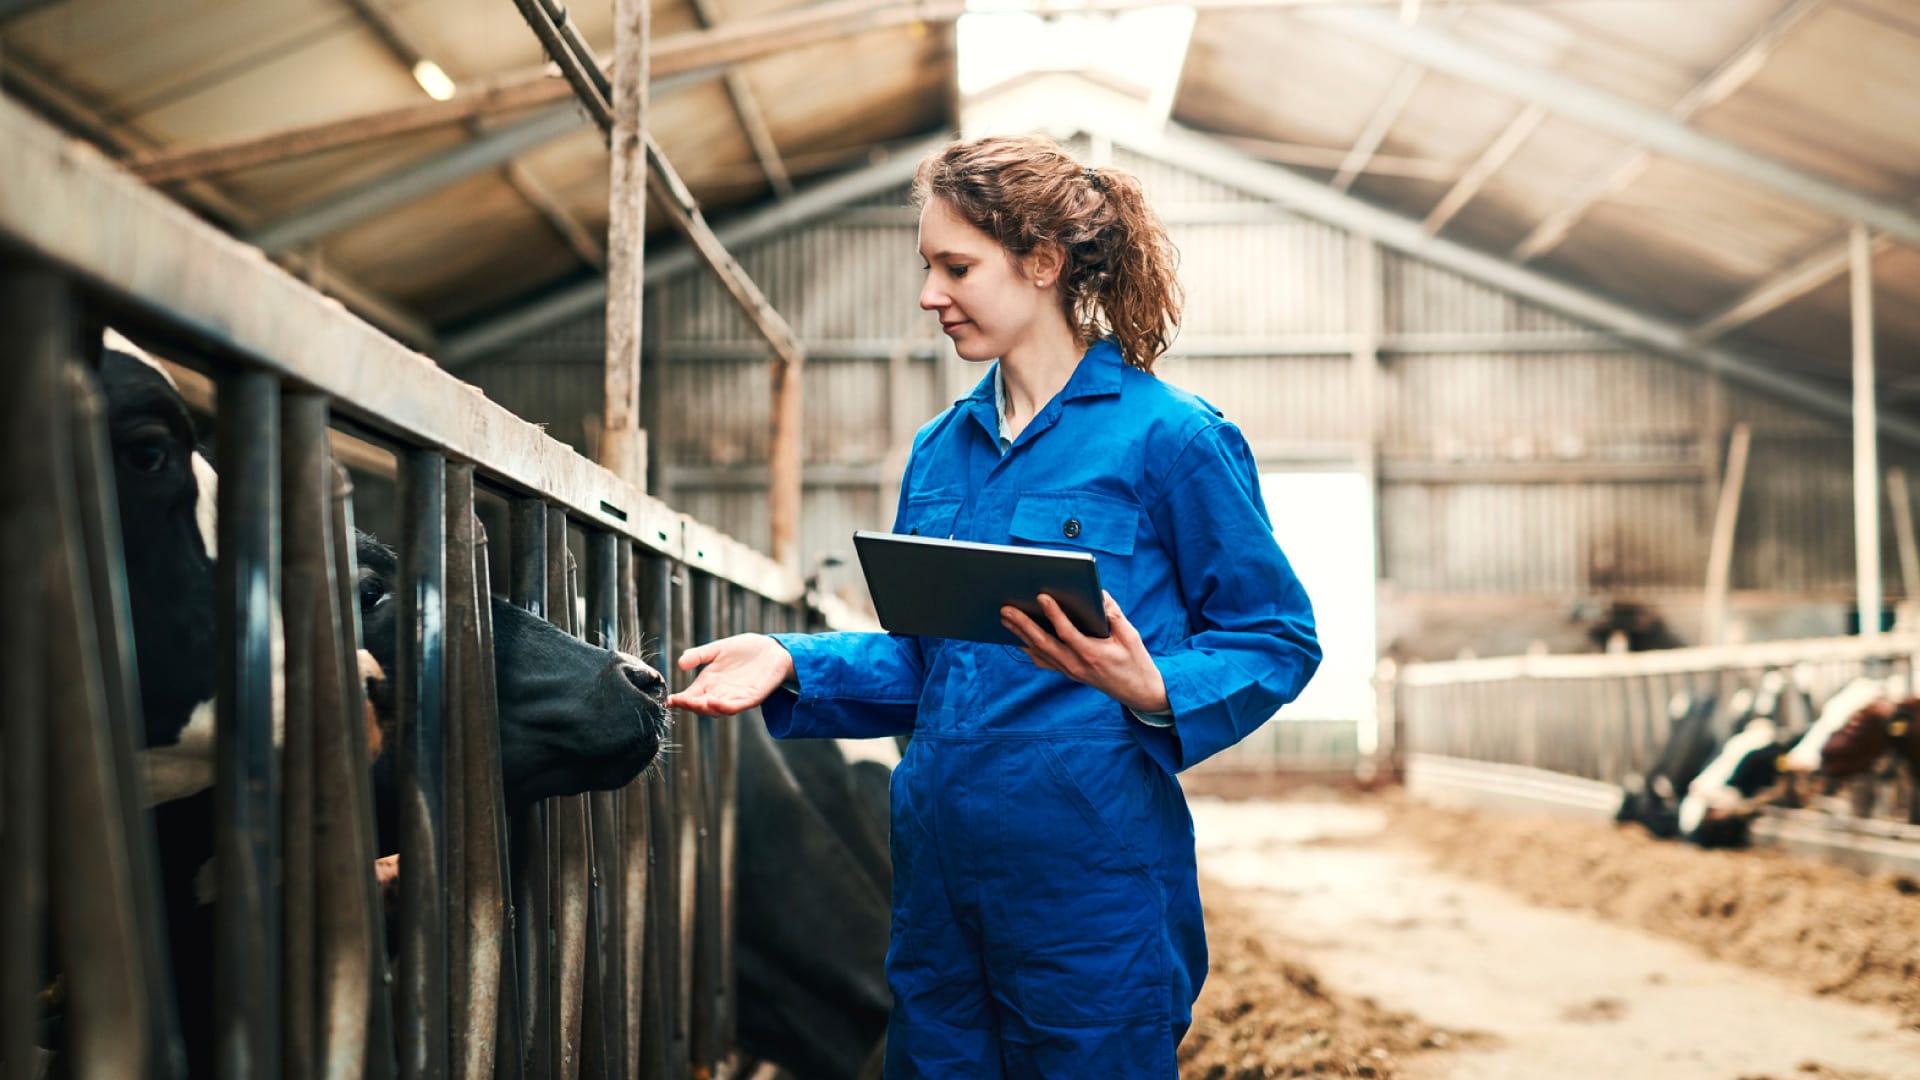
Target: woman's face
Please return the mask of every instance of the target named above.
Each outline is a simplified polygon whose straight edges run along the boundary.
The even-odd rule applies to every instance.
[[[935,314],[963,360],[986,361],[1005,356],[1042,317],[1059,317],[1050,272],[1045,268],[1024,267],[992,237],[963,220],[940,199],[931,199],[922,208],[919,225],[919,252],[928,269],[919,301],[921,307]]]

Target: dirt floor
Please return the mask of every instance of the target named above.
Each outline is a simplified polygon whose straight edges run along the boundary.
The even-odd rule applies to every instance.
[[[1772,852],[1706,852],[1659,843],[1604,824],[1483,816],[1405,804],[1398,796],[1295,791],[1281,802],[1194,800],[1214,964],[1181,1056],[1184,1078],[1347,1076],[1441,1080],[1660,1078],[1719,1080],[1891,1080],[1920,1077],[1920,892],[1909,879],[1864,876]]]

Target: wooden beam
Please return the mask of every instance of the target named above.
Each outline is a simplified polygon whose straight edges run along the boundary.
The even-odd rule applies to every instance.
[[[1669,116],[1678,121],[1685,121],[1704,108],[1727,98],[1757,74],[1788,34],[1821,7],[1827,0],[1790,0],[1767,24],[1670,107]],[[1635,147],[1595,174],[1593,180],[1577,189],[1576,195],[1542,222],[1512,250],[1513,258],[1523,263],[1539,257],[1556,247],[1598,201],[1625,188],[1643,173],[1651,158],[1647,150]]]
[[[1735,425],[1731,437],[1726,468],[1711,533],[1704,596],[1702,633],[1699,644],[1710,647],[1721,644],[1724,637],[1725,615],[1736,526],[1742,494],[1751,438],[1750,426],[1743,422]]]
[[[728,68],[724,77],[728,95],[743,133],[751,145],[760,168],[778,197],[784,200],[793,195],[793,185],[755,96],[738,68]],[[714,0],[689,0],[696,20],[702,29],[710,29],[720,24],[721,20]]]
[[[1849,263],[1849,239],[1843,236],[1770,275],[1720,310],[1698,323],[1690,332],[1690,339],[1697,344],[1708,343],[1779,308],[1835,279],[1847,270]],[[1873,238],[1875,254],[1881,253],[1892,248],[1892,241],[1883,235]]]
[[[649,0],[615,0],[615,47],[612,85],[613,129],[609,136],[610,164],[608,293],[600,463],[618,476],[644,490],[647,474],[645,437],[640,422],[640,370],[644,292],[645,216],[649,178],[646,128]]]

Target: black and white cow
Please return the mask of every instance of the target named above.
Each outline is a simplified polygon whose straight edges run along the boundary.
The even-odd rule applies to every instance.
[[[1687,792],[1678,809],[1677,826],[1681,837],[1703,848],[1745,847],[1750,839],[1750,823],[1762,807],[1787,792],[1783,761],[1794,740],[1782,707],[1789,684],[1785,672],[1771,671],[1764,676],[1751,708],[1746,711],[1715,755],[1687,785]]]
[[[1678,834],[1678,809],[1683,793],[1713,755],[1718,740],[1714,733],[1715,695],[1679,693],[1669,701],[1670,734],[1656,761],[1646,773],[1629,775],[1622,784],[1623,799],[1615,820],[1620,823],[1637,822],[1658,838],[1672,838]],[[1740,691],[1728,706],[1737,717],[1751,709],[1751,691]]]

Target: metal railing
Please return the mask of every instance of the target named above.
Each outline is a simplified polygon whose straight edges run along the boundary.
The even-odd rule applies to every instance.
[[[1848,681],[1862,674],[1892,680],[1894,687],[1913,690],[1920,635],[1893,634],[1872,638],[1828,638],[1613,654],[1539,655],[1409,664],[1398,672],[1393,696],[1398,744],[1410,785],[1422,769],[1466,783],[1537,789],[1558,776],[1569,780],[1558,794],[1596,811],[1617,808],[1620,793],[1606,789],[1650,770],[1673,730],[1671,703],[1676,694],[1712,694],[1723,704],[1742,687],[1754,688],[1769,669],[1791,669],[1816,708]],[[1855,801],[1870,819],[1893,826],[1911,825],[1913,801],[1904,778],[1868,777]],[[1906,828],[1876,830],[1905,837]]]
[[[510,504],[507,573],[511,599],[574,634],[605,642],[648,641],[672,686],[686,681],[665,662],[690,641],[732,632],[840,625],[852,616],[761,555],[641,494],[133,179],[2,98],[0,102],[0,333],[12,371],[0,482],[4,591],[0,836],[0,1073],[28,1076],[52,975],[72,1075],[165,1076],[181,1074],[151,836],[134,759],[140,724],[100,404],[83,373],[108,322],[213,375],[218,387],[216,453],[220,466],[215,850],[218,854],[215,1058],[220,1076],[683,1076],[726,1057],[733,1023],[730,938],[735,746],[733,723],[678,715],[664,764],[621,791],[552,799],[511,817],[503,802],[488,596],[492,545],[474,510],[488,491]],[[350,492],[327,447],[330,426],[395,451],[400,491],[398,713],[400,892],[390,981],[382,902],[373,880],[374,825],[355,646],[359,639]],[[275,712],[283,706],[283,753],[273,753]]]

